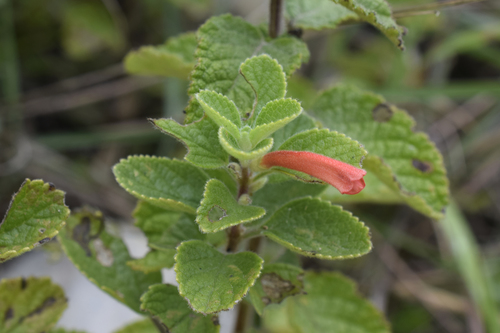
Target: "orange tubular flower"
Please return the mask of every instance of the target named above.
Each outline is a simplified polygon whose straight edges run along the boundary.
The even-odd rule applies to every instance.
[[[262,167],[269,168],[276,166],[282,167],[302,172],[319,179],[333,186],[340,191],[341,194],[347,194],[351,195],[359,193],[365,186],[363,178],[366,174],[365,170],[357,168],[346,163],[315,153],[303,151],[276,151],[265,154],[260,163]]]

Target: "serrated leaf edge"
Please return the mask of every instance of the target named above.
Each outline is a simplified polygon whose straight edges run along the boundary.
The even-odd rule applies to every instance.
[[[236,148],[224,138],[223,132],[225,129],[220,126],[218,136],[219,134],[219,140],[224,150],[230,155],[240,160],[244,161],[254,159],[263,155],[272,149],[274,142],[274,138],[269,138],[265,139],[261,142],[268,140],[267,144],[261,148],[247,152]]]
[[[284,246],[289,248],[305,256],[323,259],[333,260],[358,258],[368,253],[373,249],[373,245],[371,241],[369,241],[369,249],[365,252],[354,255],[335,256],[323,255],[318,253],[314,254],[303,250],[286,241],[282,240],[266,230],[262,230],[261,234]],[[347,213],[351,217],[355,219],[354,223],[362,226],[366,233],[369,239],[371,239],[370,235],[371,235],[369,228],[357,217],[353,215],[351,211],[344,210],[342,206],[338,205],[331,204],[331,202],[317,198],[314,198],[310,196],[300,198],[291,200],[276,210],[274,214],[270,216],[266,223],[267,224],[279,210],[285,206],[294,202],[303,200],[307,198],[317,201],[321,203],[325,203],[332,207],[339,207],[341,211]]]

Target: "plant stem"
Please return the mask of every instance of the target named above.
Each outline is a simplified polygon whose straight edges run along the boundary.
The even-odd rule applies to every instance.
[[[270,37],[272,38],[276,38],[279,36],[280,32],[281,23],[283,6],[283,1],[281,0],[271,0],[270,9],[269,32]]]
[[[238,315],[235,328],[235,333],[241,333],[245,332],[247,321],[249,310],[248,304],[244,301],[242,301],[239,305],[238,311]]]
[[[240,224],[230,227],[228,234],[228,242],[226,250],[228,252],[234,252],[237,248],[240,241],[241,241],[243,230]],[[251,171],[247,167],[243,167],[241,171],[241,177],[239,180],[239,186],[237,200],[244,194],[248,194],[249,190],[250,178]]]

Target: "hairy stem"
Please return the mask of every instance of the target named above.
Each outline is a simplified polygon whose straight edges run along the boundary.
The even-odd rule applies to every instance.
[[[283,1],[281,0],[271,0],[270,9],[269,32],[269,34],[271,38],[275,38],[279,36],[282,16],[283,5]]]
[[[229,229],[228,236],[228,242],[226,250],[228,252],[233,252],[237,249],[238,245],[241,240],[243,231],[241,225],[235,225]],[[248,194],[249,190],[250,180],[251,171],[247,167],[243,167],[241,171],[241,177],[239,180],[239,186],[237,200],[244,194]]]

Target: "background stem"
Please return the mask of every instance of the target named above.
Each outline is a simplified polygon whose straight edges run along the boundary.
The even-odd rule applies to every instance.
[[[282,0],[271,0],[270,9],[269,32],[270,37],[272,38],[276,38],[279,36],[280,32],[283,8],[283,4]]]

